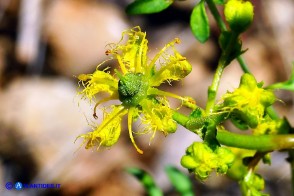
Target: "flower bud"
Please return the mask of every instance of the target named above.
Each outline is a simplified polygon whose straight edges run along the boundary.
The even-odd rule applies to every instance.
[[[183,156],[181,160],[181,165],[189,170],[189,171],[194,173],[196,177],[200,179],[200,180],[204,180],[208,178],[209,174],[214,170],[218,173],[225,174],[227,171],[231,166],[233,162],[235,157],[233,153],[228,149],[223,147],[218,147],[214,150],[210,148],[208,144],[205,143],[195,142],[193,144],[188,147],[186,151],[186,155]]]
[[[254,15],[253,6],[250,1],[236,0],[230,0],[225,4],[224,13],[225,17],[232,31],[234,31],[238,33],[242,33],[243,32],[248,28],[252,21]]]
[[[253,75],[247,73],[242,75],[239,87],[232,92],[226,93],[223,97],[224,102],[223,103],[223,109],[227,110],[229,109],[231,113],[232,120],[236,123],[237,122],[241,125],[247,125],[252,128],[256,128],[261,122],[264,117],[266,108],[272,105],[276,100],[274,93],[270,90],[262,88],[261,83],[257,83],[257,82]]]

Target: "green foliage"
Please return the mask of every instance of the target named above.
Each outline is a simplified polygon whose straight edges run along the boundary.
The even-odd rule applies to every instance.
[[[177,192],[182,196],[192,196],[194,195],[191,181],[190,180],[184,173],[180,171],[176,168],[172,166],[165,166],[165,171],[171,183],[174,187]],[[133,167],[131,168],[127,168],[126,171],[136,177],[144,187],[146,192],[149,196],[161,196],[163,195],[162,191],[156,184],[152,176],[145,171],[141,169]]]
[[[144,187],[147,194],[151,196],[163,196],[163,194],[160,188],[158,187],[157,186],[152,176],[151,176],[145,171],[141,169],[132,167],[134,168],[127,168],[126,171],[136,177],[141,183]]]
[[[226,3],[224,2],[227,0],[214,0],[212,1],[216,4],[222,5]]]
[[[207,115],[205,113],[202,109],[198,107],[190,114],[189,119],[186,123],[185,126],[189,129],[199,129],[203,127],[203,126],[207,126],[209,123],[210,122],[215,122],[213,123],[218,124],[221,122],[225,119],[225,113],[227,112],[221,113],[223,112],[217,113],[215,113]]]
[[[135,1],[127,6],[126,11],[129,14],[148,14],[160,12],[164,10],[170,6],[173,2],[173,0],[135,0]]]
[[[212,129],[215,129],[215,125],[219,124],[223,121],[225,120],[226,115],[225,111],[223,114],[222,112],[218,113],[214,113],[212,114],[206,115],[204,110],[199,107],[198,107],[194,110],[193,110],[189,116],[189,118],[185,124],[185,127],[189,129],[190,130],[192,130],[203,139],[205,139],[205,137],[210,125],[212,125]]]
[[[97,70],[92,74],[82,74],[78,77],[84,88],[79,94],[93,101],[98,93],[105,92],[110,96],[97,102],[94,108],[94,116],[96,108],[100,103],[118,98],[122,103],[121,105],[111,106],[112,112],[105,112],[103,122],[91,132],[81,135],[87,148],[98,146],[110,147],[116,143],[120,135],[122,117],[128,113],[128,127],[131,140],[137,151],[142,154],[142,150],[138,148],[134,140],[132,128],[132,121],[141,119],[143,124],[147,125],[144,133],[153,131],[152,140],[156,131],[160,131],[165,135],[176,132],[178,123],[202,137],[203,142],[194,142],[186,149],[186,153],[181,160],[181,165],[201,180],[207,179],[211,172],[226,174],[239,182],[243,196],[263,196],[268,195],[261,192],[264,188],[264,181],[260,175],[254,173],[258,162],[262,161],[270,165],[270,152],[274,150],[288,149],[292,158],[290,149],[294,149],[294,132],[286,118],[279,118],[272,106],[277,99],[272,90],[279,89],[294,91],[294,68],[289,80],[271,85],[264,89],[262,81],[259,84],[239,56],[246,51],[242,47],[240,34],[247,30],[253,20],[254,12],[252,2],[245,0],[201,0],[193,9],[190,20],[190,26],[193,34],[198,41],[205,43],[210,35],[210,28],[206,8],[207,4],[221,31],[218,39],[221,53],[212,83],[208,88],[208,97],[205,110],[197,105],[195,100],[189,97],[184,97],[160,90],[157,87],[166,82],[184,79],[192,70],[192,65],[173,47],[181,41],[177,38],[164,46],[150,61],[147,56],[148,48],[146,34],[138,27],[123,32],[121,41],[107,50],[107,54],[118,61],[121,72],[117,71],[115,77],[104,71]],[[241,78],[239,87],[232,92],[228,92],[222,96],[220,101],[215,100],[223,71],[236,57],[245,73]],[[136,0],[125,9],[128,14],[148,14],[160,12],[169,7],[175,1],[171,0]],[[175,168],[170,166],[165,168],[167,175],[175,188],[181,195],[188,196],[193,195],[191,182],[188,177]],[[131,168],[127,171],[137,177],[145,188],[148,195],[159,196],[163,194],[149,174],[140,169]],[[189,116],[180,113],[175,109],[170,109],[168,97],[172,97],[182,101],[182,105],[193,110]],[[236,127],[242,130],[251,129],[252,134],[244,135],[226,131],[223,123],[230,119]],[[215,4],[223,6],[223,11],[227,24],[223,21]],[[232,146],[240,149],[230,149],[220,145]],[[294,161],[289,159],[294,172]],[[124,37],[127,37],[127,42],[123,43]]]
[[[273,84],[265,88],[270,89],[281,89],[285,90],[292,91],[294,92],[294,66],[293,66],[291,74],[289,80],[286,81]]]
[[[277,100],[271,89],[281,89],[294,91],[294,68],[289,80],[271,85],[263,89],[263,82],[258,83],[240,56],[247,50],[242,49],[242,43],[240,38],[240,34],[247,30],[253,21],[254,13],[254,8],[250,1],[246,0],[201,0],[192,10],[190,21],[190,27],[195,38],[202,43],[206,42],[210,35],[210,28],[206,8],[207,4],[221,31],[218,41],[222,52],[219,60],[217,69],[213,79],[212,84],[208,89],[208,97],[205,110],[199,107],[194,103],[187,100],[183,101],[183,105],[187,106],[193,110],[189,116],[186,116],[177,112],[172,115],[174,120],[188,129],[197,134],[203,139],[203,142],[195,142],[188,147],[181,161],[182,166],[186,168],[198,178],[202,180],[206,179],[212,171],[224,174],[228,172],[228,175],[239,182],[243,196],[264,196],[265,194],[260,191],[264,189],[264,181],[260,175],[254,173],[254,170],[259,161],[270,164],[270,154],[266,152],[276,149],[282,149],[286,146],[292,146],[293,136],[283,136],[286,134],[293,133],[293,129],[288,122],[286,118],[279,118],[272,107],[273,103]],[[237,58],[243,70],[249,74],[244,74],[241,78],[239,87],[232,92],[227,92],[218,103],[216,100],[216,96],[222,73],[227,66]],[[171,5],[162,1],[142,0],[137,0],[128,7],[127,11],[132,14],[147,13],[154,13],[162,10]],[[252,135],[243,135],[227,132],[221,124],[227,120],[231,120],[236,127],[242,130],[246,130],[251,129]],[[233,153],[226,148],[220,146],[220,144],[225,144],[231,146],[256,150],[260,152],[243,149],[233,150]],[[223,6],[223,12],[227,24],[222,19],[215,4]],[[156,8],[148,5],[155,5],[155,2],[161,5]]]
[[[194,195],[193,192],[192,184],[188,176],[183,173],[176,168],[172,166],[166,166],[165,168],[165,172],[166,172],[171,183],[177,192],[182,196],[192,196]]]
[[[190,20],[190,24],[192,32],[196,39],[202,43],[204,43],[208,40],[210,33],[210,29],[208,19],[205,8],[205,1],[203,0],[201,0],[194,8],[192,12]]]

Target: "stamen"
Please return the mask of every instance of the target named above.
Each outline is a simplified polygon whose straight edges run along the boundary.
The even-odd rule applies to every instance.
[[[129,110],[128,117],[128,125],[129,135],[132,143],[136,149],[138,153],[143,154],[143,151],[140,149],[139,149],[134,140],[132,129],[132,124],[133,118],[134,108],[131,107]]]
[[[112,100],[114,100],[113,97],[108,97],[106,98],[105,98],[101,100],[95,104],[94,109],[93,117],[96,119],[99,117],[96,115],[96,110],[99,104],[100,105],[102,103]]]
[[[147,95],[157,95],[166,96],[178,99],[182,101],[185,101],[186,99],[178,95],[168,92],[162,91],[158,89],[154,88],[149,88],[147,93],[149,94]]]
[[[180,39],[179,38],[175,38],[175,39],[164,46],[156,55],[152,60],[150,64],[150,67],[153,67],[155,63],[165,51],[167,49],[170,47],[174,46],[174,44],[178,44],[180,43]]]

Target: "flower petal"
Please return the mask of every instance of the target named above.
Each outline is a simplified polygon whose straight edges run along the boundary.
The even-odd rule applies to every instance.
[[[163,64],[162,62],[161,68],[157,71],[156,71],[154,76],[151,79],[151,83],[150,81],[151,86],[158,86],[164,82],[167,81],[175,80],[179,80],[185,77],[192,71],[192,67],[190,63],[187,61],[185,57],[184,57],[174,49],[174,54],[169,56]]]
[[[148,128],[152,131],[154,131],[154,132],[158,130],[164,133],[164,135],[175,132],[177,128],[177,123],[172,119],[173,111],[168,106],[161,101],[161,102],[155,99],[151,100],[150,99],[146,99],[142,101],[141,101],[140,105],[142,106],[142,110],[143,116],[142,123],[147,124]]]
[[[133,134],[132,127],[133,118],[136,118],[138,116],[138,112],[137,108],[133,107],[132,106],[129,110],[128,117],[128,125],[129,135],[132,143],[136,149],[138,153],[143,154],[143,152],[136,144],[134,140]]]
[[[78,78],[83,85],[84,87],[85,88],[81,91],[77,93],[82,95],[90,100],[92,100],[95,96],[97,94],[101,92],[106,92],[108,93],[115,98],[118,98],[118,92],[117,94],[118,88],[118,80],[116,79],[108,73],[107,73],[103,71],[97,70],[92,74],[82,74],[78,76]]]
[[[84,138],[84,143],[88,142],[87,143],[85,147],[87,149],[96,146],[97,146],[98,149],[100,146],[109,147],[113,145],[117,142],[121,132],[121,117],[127,113],[127,109],[126,109],[122,106],[113,106],[113,111],[110,113],[105,115],[102,123],[93,131],[86,134],[83,134],[77,137],[80,138],[80,137]]]
[[[147,57],[146,55],[148,47],[147,45],[148,41],[146,38],[146,33],[141,31],[140,27],[136,27],[129,30],[127,30],[123,32],[121,42],[124,38],[124,36],[128,36],[128,40],[126,44],[119,44],[121,43],[116,44],[113,48],[107,51],[108,54],[113,54],[116,59],[117,57],[118,61],[123,73],[126,74],[127,72],[138,73],[144,73],[144,69],[147,65]]]
[[[256,81],[253,75],[249,74],[243,74],[241,78],[240,84],[238,88],[231,92],[226,93],[223,97],[223,105],[222,103],[223,110],[230,110],[232,116],[237,116],[236,120],[242,123],[244,122],[252,128],[256,128],[263,118],[266,108],[273,104],[276,100],[274,93],[270,90],[263,89]]]

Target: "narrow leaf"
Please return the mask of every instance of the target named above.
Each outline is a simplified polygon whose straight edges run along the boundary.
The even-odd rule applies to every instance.
[[[190,24],[193,35],[197,38],[196,39],[202,43],[205,43],[209,37],[210,33],[208,18],[206,13],[204,1],[202,0],[201,2],[194,7],[190,20]]]
[[[192,196],[194,195],[193,191],[192,184],[188,176],[187,176],[176,168],[172,166],[167,166],[166,165],[165,170],[171,183],[174,187],[177,192],[182,196]]]
[[[294,92],[294,65],[292,68],[292,72],[289,80],[286,81],[273,84],[265,88],[268,89],[281,89],[285,90],[292,91]]]
[[[130,174],[137,178],[141,183],[144,187],[146,192],[147,192],[147,195],[152,196],[163,196],[163,194],[160,188],[157,187],[153,178],[147,172],[143,170],[138,168],[133,167],[131,168],[127,168],[126,171]]]
[[[221,5],[225,4],[225,0],[213,0],[214,3],[217,4]]]
[[[140,14],[146,14],[157,13],[162,11],[169,7],[173,2],[173,0],[137,0],[127,6],[126,11],[127,14],[133,14],[131,15]]]

